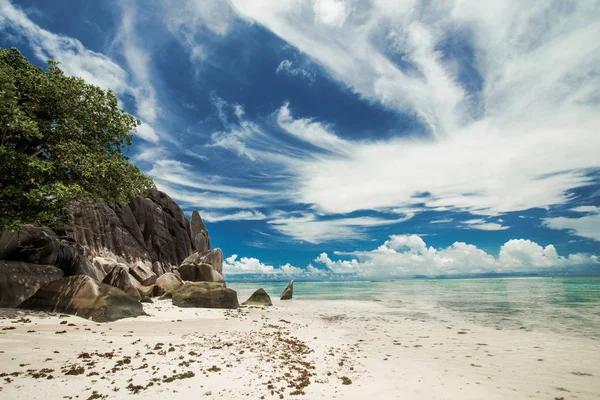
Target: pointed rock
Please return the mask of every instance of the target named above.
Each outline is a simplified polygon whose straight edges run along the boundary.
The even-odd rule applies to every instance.
[[[262,287],[254,292],[246,302],[242,303],[243,306],[272,306],[272,302],[270,297],[266,291]]]
[[[282,293],[280,297],[280,300],[287,300],[292,299],[293,293],[293,284],[294,282],[295,281],[291,280],[284,291]]]

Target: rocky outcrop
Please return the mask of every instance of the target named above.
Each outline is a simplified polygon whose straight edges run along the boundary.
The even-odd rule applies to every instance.
[[[239,306],[237,294],[234,290],[227,288],[223,283],[209,282],[186,282],[179,288],[171,293],[173,305],[180,307],[215,308],[233,309]]]
[[[25,232],[0,232],[0,260],[57,267],[62,272],[61,276],[49,272],[48,279],[38,279],[40,268],[27,267],[32,271],[32,283],[22,283],[36,288],[52,279],[72,276],[85,275],[120,289],[135,299],[143,300],[181,285],[181,281],[218,282],[223,283],[223,255],[220,249],[211,249],[208,231],[198,212],[194,211],[190,222],[179,206],[165,193],[152,189],[145,196],[132,199],[129,204],[112,206],[102,203],[86,208],[80,207],[73,210],[67,222],[60,228],[53,229],[28,226]],[[6,299],[6,304],[16,304],[24,299],[20,294],[10,300]],[[162,275],[167,276],[155,290],[155,284]],[[20,274],[24,276],[27,268],[22,268]],[[22,293],[33,294],[34,290],[26,292],[24,287]]]
[[[292,299],[293,293],[293,284],[294,282],[295,281],[291,280],[284,291],[282,293],[280,297],[280,300],[287,300]]]
[[[100,282],[87,276],[79,275],[56,280],[48,283],[43,286],[31,297],[19,305],[19,308],[41,311],[65,313],[74,315],[97,322],[107,322],[129,317],[136,317],[144,314],[141,302],[114,287]]]
[[[145,197],[135,197],[128,205],[110,207],[104,203],[95,207],[76,210],[73,214],[71,223],[65,227],[65,234],[84,247],[87,258],[104,257],[131,264],[141,261],[151,264],[159,261],[163,267],[176,267],[196,249],[193,244],[190,223],[181,209],[167,194],[151,188]]]
[[[36,293],[39,288],[48,282],[59,279],[63,277],[63,271],[53,266],[32,264],[16,261],[0,261],[0,307],[15,307],[28,298]]]
[[[182,279],[177,275],[173,273],[168,272],[160,276],[156,281],[153,291],[153,296],[161,296],[167,292],[171,292],[179,288],[183,283]]]
[[[201,281],[212,282],[225,282],[222,273],[223,255],[220,249],[214,249],[195,253],[185,259],[178,270],[183,280],[195,282]]]
[[[137,289],[135,284],[132,282],[134,279],[127,271],[127,269],[121,266],[115,266],[105,278],[102,282],[106,284],[110,285],[119,289],[130,296],[139,300],[141,299],[141,296]]]
[[[84,255],[84,249],[75,242],[66,237],[59,236],[53,231],[47,228],[41,228],[28,226],[25,231],[17,232],[1,232],[0,237],[0,260],[17,261],[33,264],[54,266],[62,270],[65,276],[80,275],[86,275],[102,281],[106,274],[103,269],[95,266]]]
[[[259,306],[263,307],[268,306],[272,306],[272,302],[270,297],[266,291],[262,288],[260,288],[251,295],[249,299],[242,304],[242,306]]]

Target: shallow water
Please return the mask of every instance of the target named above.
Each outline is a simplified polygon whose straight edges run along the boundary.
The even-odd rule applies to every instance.
[[[415,313],[425,313],[442,318],[446,314],[454,314],[473,322],[498,329],[549,330],[563,334],[582,336],[600,339],[600,277],[578,277],[574,278],[505,278],[483,279],[421,280],[341,282],[294,282],[294,301],[313,300],[332,301],[336,300],[379,301],[392,310]],[[232,282],[227,285],[237,291],[240,301],[244,301],[257,287],[262,287],[276,299],[286,286],[288,282]]]

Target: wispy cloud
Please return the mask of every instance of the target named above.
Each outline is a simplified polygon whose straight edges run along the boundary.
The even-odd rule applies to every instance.
[[[549,228],[559,230],[568,230],[573,234],[582,237],[595,240],[600,242],[600,207],[592,206],[581,206],[571,210],[580,213],[588,213],[584,216],[575,218],[565,217],[561,217],[545,218],[543,221],[544,225]]]
[[[294,62],[290,60],[286,59],[279,64],[276,70],[276,74],[287,75],[291,76],[298,77],[305,79],[312,85],[315,81],[316,77],[315,73],[307,69],[300,67],[294,66]]]
[[[312,214],[304,214],[299,216],[288,216],[272,219],[268,221],[272,228],[282,234],[294,239],[318,244],[327,241],[338,240],[364,239],[366,236],[366,230],[370,228],[395,224],[407,221],[413,215],[409,215],[402,218],[390,219],[371,217],[360,217],[329,219],[321,219]]]
[[[334,156],[308,157],[292,164],[300,200],[328,213],[387,208],[410,203],[416,193],[429,192],[427,207],[444,207],[491,215],[567,203],[569,189],[590,183],[587,170],[598,166],[595,148],[600,147],[600,141],[595,128],[600,122],[593,94],[600,82],[596,72],[600,59],[600,44],[594,39],[600,32],[596,6],[583,2],[569,2],[569,7],[559,9],[554,3],[493,2],[459,1],[425,3],[406,0],[401,5],[375,1],[362,3],[360,12],[344,5],[343,12],[323,11],[337,9],[320,2],[305,1],[294,6],[289,0],[280,2],[233,0],[235,7],[243,15],[262,24],[309,56],[335,78],[356,92],[404,115],[416,115],[432,135],[421,140],[396,138],[357,145],[349,144],[328,129],[327,124],[290,117],[289,107],[280,109],[289,132],[322,148],[338,150]],[[444,48],[451,37],[474,54],[469,67],[482,86],[469,93],[459,73],[461,66]],[[481,229],[501,229],[492,222]],[[344,157],[339,157],[339,148],[349,153]],[[356,182],[361,182],[361,191],[355,190]]]
[[[157,105],[154,93],[148,85],[148,72],[145,66],[148,56],[132,44],[130,36],[130,30],[133,25],[133,12],[124,12],[122,21],[124,42],[124,54],[132,71],[136,77],[136,84],[130,84],[127,72],[119,65],[106,55],[87,49],[79,40],[47,31],[31,21],[22,10],[14,6],[7,0],[0,0],[0,27],[6,28],[7,23],[18,30],[17,34],[26,39],[39,60],[53,59],[61,62],[61,67],[67,75],[78,76],[90,83],[104,88],[113,90],[118,96],[133,95],[137,105],[137,113],[145,123],[137,131],[137,136],[147,141],[155,143],[160,139],[158,134],[151,125],[156,121]]]
[[[245,210],[236,212],[228,213],[222,213],[211,211],[201,211],[201,213],[203,220],[210,222],[232,221],[249,220],[263,220],[268,219],[266,215],[259,211],[249,210]]]
[[[474,219],[470,220],[462,221],[461,227],[465,229],[472,229],[490,231],[497,231],[509,229],[511,227],[504,226],[500,223],[494,222],[488,222],[484,219]],[[497,220],[500,222],[502,220]]]

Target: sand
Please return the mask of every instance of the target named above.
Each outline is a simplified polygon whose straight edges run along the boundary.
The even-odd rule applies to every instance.
[[[271,308],[244,308],[237,310],[179,309],[166,300],[143,305],[150,316],[99,324],[72,316],[5,310],[0,314],[0,399],[98,399],[102,398],[229,399],[268,399],[291,398],[328,399],[600,399],[600,343],[592,338],[564,335],[545,330],[533,331],[478,325],[443,310],[416,313],[404,308],[391,308],[380,302],[275,300]]]

